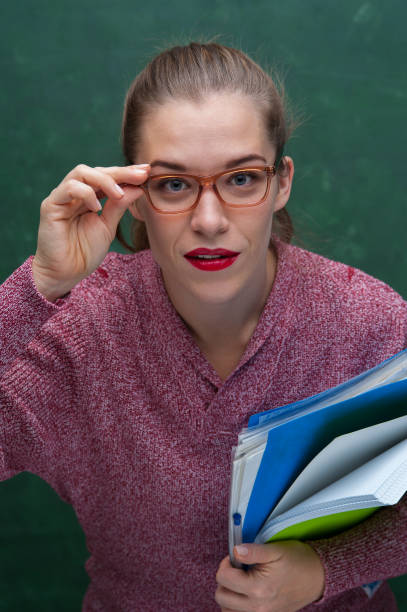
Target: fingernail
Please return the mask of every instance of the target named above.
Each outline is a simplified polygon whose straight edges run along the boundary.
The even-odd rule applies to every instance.
[[[119,193],[120,195],[124,195],[124,192],[119,185],[117,185],[116,183],[115,188],[118,194]]]
[[[242,545],[238,545],[237,547],[236,545],[236,550],[239,556],[245,556],[249,553],[248,548]]]
[[[140,168],[146,168],[150,167],[150,164],[141,164],[137,166]]]

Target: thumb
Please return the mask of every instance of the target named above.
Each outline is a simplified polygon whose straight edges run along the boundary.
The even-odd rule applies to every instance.
[[[118,200],[108,199],[103,208],[101,215],[113,235],[115,234],[118,224],[131,203],[143,194],[143,190],[135,186],[126,186],[125,194]]]
[[[235,555],[238,560],[245,564],[267,563],[275,561],[281,558],[282,554],[281,549],[277,543],[260,544],[246,543],[234,548]]]

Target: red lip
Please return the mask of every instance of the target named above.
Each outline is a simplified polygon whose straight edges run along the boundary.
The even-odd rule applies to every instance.
[[[232,265],[239,255],[239,252],[232,251],[221,248],[214,249],[202,248],[197,248],[185,254],[184,257],[195,267],[201,270],[208,271],[216,271],[224,269]],[[210,256],[210,259],[202,257],[203,256]]]
[[[213,249],[205,248],[197,248],[185,254],[185,257],[196,257],[202,255],[212,255],[212,256],[216,255],[228,257],[237,256],[239,252],[230,251],[226,249],[220,248]]]

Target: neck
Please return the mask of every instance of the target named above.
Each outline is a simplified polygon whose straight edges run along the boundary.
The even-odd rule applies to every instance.
[[[164,281],[168,294],[174,306],[187,325],[199,347],[224,380],[238,363],[256,327],[273,284],[276,270],[276,256],[270,249],[268,258],[262,274],[256,275],[255,279],[230,301],[219,303],[205,302],[193,295],[182,290],[179,286],[174,288],[171,282]]]

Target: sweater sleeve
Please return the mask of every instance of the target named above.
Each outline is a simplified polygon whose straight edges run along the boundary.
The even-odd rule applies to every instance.
[[[38,475],[50,483],[67,502],[63,482],[58,475],[59,439],[62,425],[68,424],[70,416],[80,402],[81,366],[86,360],[86,342],[76,341],[83,336],[83,330],[76,325],[75,316],[70,313],[69,300],[50,303],[38,293],[32,280],[31,259],[27,261],[10,276],[0,288],[1,309],[0,326],[1,357],[0,362],[0,480],[4,480],[22,471],[29,471]]]
[[[328,599],[344,591],[376,581],[398,576],[407,573],[407,496],[404,496],[397,505],[380,509],[373,515],[358,525],[342,533],[332,537],[308,542],[319,555],[325,570],[325,590],[322,598],[312,605],[317,606],[325,604]]]
[[[312,605],[317,606],[322,606],[332,597],[350,589],[407,573],[407,493],[396,505],[382,508],[366,520],[352,528],[335,536],[308,542],[319,555],[325,570],[325,590],[322,598]],[[400,323],[393,328],[399,330],[400,350],[407,345],[407,318],[405,314],[405,303],[400,316]]]
[[[29,257],[0,287],[0,376],[9,368],[14,360],[24,349],[45,322],[54,314],[59,311],[63,304],[63,300],[52,303],[45,299],[37,290],[34,283],[32,273],[32,257]]]

